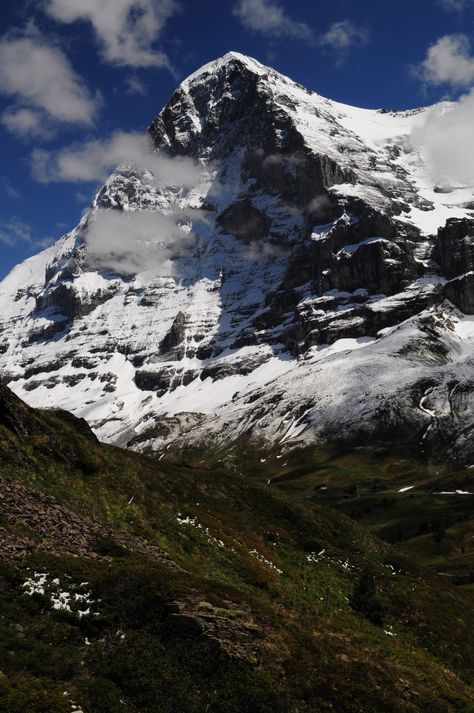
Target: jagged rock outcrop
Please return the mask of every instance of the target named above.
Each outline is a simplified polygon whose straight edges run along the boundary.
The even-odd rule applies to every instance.
[[[451,280],[445,285],[444,292],[446,296],[452,303],[456,305],[466,314],[470,315],[474,314],[474,271],[471,271]]]
[[[440,227],[438,234],[438,239],[437,248],[439,255],[439,261],[444,275],[449,279],[453,278],[474,270],[474,220],[468,219],[449,219],[444,227]]]
[[[443,272],[449,280],[444,288],[444,293],[448,299],[461,309],[466,314],[474,314],[474,220],[466,219],[451,219],[439,230],[437,248],[440,264]]]
[[[165,354],[175,349],[175,354],[176,358],[182,358],[182,354],[181,355],[176,350],[184,341],[186,332],[186,315],[180,311],[174,320],[170,329],[160,344],[160,349],[163,354]]]

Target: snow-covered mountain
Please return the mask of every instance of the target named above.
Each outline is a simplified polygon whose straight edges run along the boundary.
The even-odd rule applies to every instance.
[[[357,109],[324,98],[246,56],[231,53],[199,70],[182,83],[149,129],[156,152],[176,159],[179,168],[167,186],[157,183],[149,169],[134,165],[121,166],[104,184],[77,228],[43,252],[16,267],[0,286],[0,369],[12,389],[32,405],[62,407],[86,418],[101,438],[140,449],[246,438],[283,447],[341,440],[357,443],[370,438],[402,438],[466,464],[474,461],[474,317],[474,207],[472,189],[434,186],[421,152],[412,146],[411,135],[431,111],[446,111],[446,105],[405,112]],[[135,267],[120,268],[103,254],[104,233],[113,256],[116,244],[140,255]],[[188,164],[198,167],[195,181],[178,180]]]

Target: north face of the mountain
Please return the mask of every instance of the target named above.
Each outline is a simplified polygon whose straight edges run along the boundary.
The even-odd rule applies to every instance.
[[[182,169],[186,160],[196,167],[196,181],[181,180],[178,169],[166,185],[156,182],[149,169],[132,165],[121,166],[104,184],[78,227],[47,250],[16,267],[0,286],[0,368],[11,388],[35,406],[62,406],[87,419],[100,437],[139,448],[158,448],[171,443],[232,440],[242,436],[284,447],[300,444],[385,437],[409,438],[425,451],[435,450],[466,463],[473,455],[469,435],[473,426],[472,352],[474,300],[474,226],[470,188],[441,189],[432,183],[421,153],[410,144],[411,133],[435,108],[407,112],[373,111],[353,108],[327,100],[250,58],[232,52],[185,79],[149,128],[155,149]],[[157,226],[150,242],[167,244],[161,263],[145,239],[130,250],[123,270],[97,257],[105,233],[112,255],[126,240],[117,217],[145,223]]]

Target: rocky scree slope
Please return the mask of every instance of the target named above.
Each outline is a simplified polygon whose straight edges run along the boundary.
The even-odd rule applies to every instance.
[[[325,99],[248,57],[231,53],[199,70],[182,83],[148,129],[155,149],[170,157],[191,159],[199,166],[200,178],[190,187],[177,182],[159,186],[150,171],[135,165],[121,165],[100,190],[77,228],[43,252],[15,268],[0,286],[0,366],[3,379],[32,405],[64,407],[87,420],[101,439],[140,449],[160,449],[173,443],[232,442],[243,435],[275,449],[344,439],[352,443],[368,438],[409,437],[426,453],[436,449],[462,465],[472,461],[473,393],[472,371],[474,239],[471,189],[434,186],[421,154],[409,139],[430,111],[447,111],[446,105],[406,112],[360,110]],[[127,217],[156,216],[156,244],[167,242],[169,260],[120,271],[97,258],[91,227],[99,217],[110,214]],[[171,249],[162,221],[179,217]],[[147,244],[136,237],[136,251],[146,255]]]

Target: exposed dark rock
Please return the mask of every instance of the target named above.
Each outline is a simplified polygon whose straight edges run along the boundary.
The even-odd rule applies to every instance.
[[[474,270],[474,220],[452,218],[447,221],[445,227],[439,229],[437,248],[439,261],[443,272],[449,280],[470,271]]]
[[[68,318],[64,315],[55,315],[46,323],[34,324],[32,329],[28,334],[25,343],[25,347],[32,343],[39,342],[45,342],[53,338],[65,329],[68,323]]]
[[[144,368],[136,371],[135,376],[135,383],[138,388],[145,391],[152,391],[156,392],[158,396],[164,395],[167,391],[171,391],[181,385],[187,385],[199,374],[193,370],[181,370],[174,367],[165,367],[158,370]]]
[[[77,290],[73,283],[65,282],[60,282],[52,287],[47,287],[42,294],[38,296],[36,307],[37,312],[48,310],[64,315],[69,320],[73,320],[79,317],[83,317],[91,313],[98,305],[102,304],[113,296],[114,289],[105,290],[100,288],[93,293],[84,294]]]
[[[263,213],[253,206],[249,199],[245,199],[230,206],[218,217],[218,221],[223,231],[245,241],[258,240],[267,236],[270,229],[271,221]]]
[[[204,380],[209,377],[216,381],[236,374],[241,375],[246,375],[250,373],[267,361],[267,356],[263,355],[259,355],[251,358],[218,363],[206,367],[205,366],[200,375],[201,380]]]
[[[79,374],[66,375],[62,377],[62,379],[63,383],[67,384],[67,386],[73,387],[79,383],[81,381],[87,377],[88,376],[84,373],[77,373]]]
[[[355,179],[351,171],[341,168],[335,161],[324,155],[316,156],[303,147],[301,137],[293,127],[288,127],[286,134],[287,142],[276,151],[271,148],[266,152],[262,147],[249,149],[244,160],[242,168],[244,179],[256,179],[256,189],[280,196],[287,203],[305,209],[311,214],[313,213],[311,206],[316,196],[320,197],[318,215],[329,217],[331,213],[331,207],[335,203],[329,196],[326,189],[339,183],[352,183]]]
[[[472,271],[461,276],[451,280],[444,286],[444,293],[448,299],[466,314],[474,314],[474,272]]]
[[[186,330],[186,315],[180,311],[175,318],[169,331],[160,344],[160,350],[163,355],[179,347],[185,338]],[[181,358],[178,355],[177,358]]]
[[[324,194],[326,188],[338,183],[352,182],[356,179],[350,170],[344,169],[326,155],[317,156],[308,151],[301,135],[287,112],[269,97],[266,84],[267,77],[254,72],[237,58],[232,58],[217,74],[211,77],[206,85],[193,85],[188,92],[179,87],[164,110],[150,126],[149,131],[156,146],[178,155],[199,156],[204,147],[212,147],[209,159],[223,158],[238,145],[243,146],[242,180],[256,179],[255,188],[279,195],[288,203],[305,206],[317,195]],[[191,117],[194,110],[198,111],[202,128],[199,135]],[[210,100],[214,108],[209,111]]]
[[[75,356],[71,361],[71,365],[75,368],[80,368],[89,369],[96,368],[98,364],[98,361],[90,358],[90,357]]]
[[[51,362],[37,363],[25,369],[24,376],[25,379],[29,379],[34,376],[41,373],[47,373],[56,371],[67,363],[64,359]]]
[[[326,228],[315,226],[313,234],[294,252],[280,288],[266,297],[267,310],[254,321],[255,330],[267,332],[293,313],[293,323],[285,330],[283,341],[290,349],[299,351],[319,343],[331,343],[339,338],[374,335],[379,328],[372,311],[367,312],[361,308],[374,295],[394,295],[400,292],[418,276],[421,268],[414,258],[415,243],[408,238],[406,232],[388,216],[378,212],[356,199],[351,206],[357,213],[349,215],[344,211],[331,227]],[[408,295],[403,305],[395,303],[381,321],[385,327],[400,320],[399,306],[406,318],[428,302],[417,293],[417,300]],[[354,308],[343,315],[335,314],[339,306],[351,304]],[[301,306],[301,289],[304,295]]]
[[[156,440],[165,443],[171,441],[175,438],[178,439],[183,431],[188,430],[202,423],[206,418],[204,414],[196,413],[183,412],[172,416],[161,416],[155,420],[153,424],[147,427],[123,445],[138,450],[149,450],[151,441]]]

